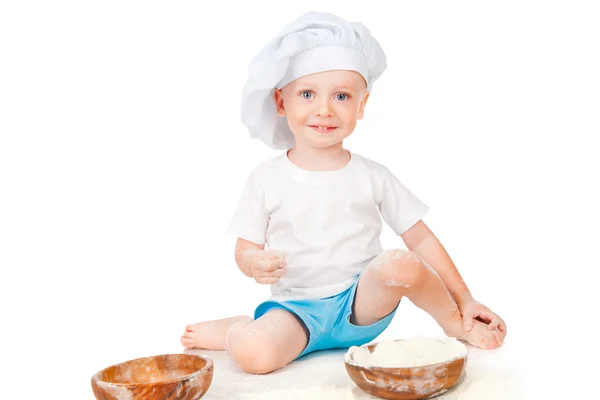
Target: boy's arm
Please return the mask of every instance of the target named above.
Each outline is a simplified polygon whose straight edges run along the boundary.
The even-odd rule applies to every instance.
[[[461,303],[466,300],[472,299],[470,291],[444,247],[433,233],[421,219],[415,224],[409,230],[400,235],[408,249],[419,256],[436,271],[457,303]]]
[[[236,244],[235,249],[235,259],[238,266],[241,271],[247,276],[252,278],[253,276],[250,266],[251,261],[251,257],[248,256],[257,251],[264,250],[265,244],[258,244],[238,237]]]
[[[473,326],[473,320],[476,318],[483,322],[487,323],[489,331],[498,328],[501,333],[501,340],[506,336],[506,323],[496,314],[487,307],[475,300],[472,296],[469,290],[447,252],[431,230],[427,227],[423,221],[419,220],[416,224],[407,231],[400,235],[405,243],[408,249],[419,256],[436,271],[441,278],[456,302],[463,317],[464,326],[465,330],[470,331]]]

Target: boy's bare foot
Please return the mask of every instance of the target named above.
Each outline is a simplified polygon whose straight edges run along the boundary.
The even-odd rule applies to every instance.
[[[467,342],[474,346],[486,349],[493,349],[501,345],[502,343],[501,339],[502,335],[497,329],[489,330],[487,324],[474,319],[472,329],[468,332],[464,330],[462,318],[457,309],[448,325],[448,326],[442,326],[446,335],[450,337],[453,337]]]
[[[184,334],[180,338],[181,344],[187,348],[196,348],[214,350],[222,350],[226,349],[225,343],[227,332],[231,326],[237,323],[241,323],[248,324],[254,320],[248,316],[238,316],[235,317],[212,321],[202,322],[186,326]]]
[[[183,346],[187,348],[202,348],[202,342],[203,344],[202,335],[202,327],[203,323],[195,323],[197,324],[187,325],[185,331],[180,340]]]

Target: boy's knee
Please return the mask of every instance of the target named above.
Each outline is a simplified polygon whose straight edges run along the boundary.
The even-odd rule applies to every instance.
[[[267,337],[257,337],[250,329],[242,329],[230,335],[228,348],[232,356],[236,362],[244,372],[254,374],[265,374],[273,371],[279,368],[279,363],[278,354],[270,343]]]
[[[408,250],[402,249],[395,249],[384,252],[374,265],[374,270],[386,287],[408,289],[413,286],[417,285],[427,272],[427,266],[418,255]]]

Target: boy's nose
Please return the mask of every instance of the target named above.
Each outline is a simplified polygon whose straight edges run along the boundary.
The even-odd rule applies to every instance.
[[[316,114],[316,116],[322,116],[320,117],[327,116],[331,116],[333,115],[333,111],[328,101],[323,101],[317,105]]]

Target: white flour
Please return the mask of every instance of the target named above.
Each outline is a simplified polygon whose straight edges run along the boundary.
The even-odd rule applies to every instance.
[[[340,388],[334,386],[326,387],[315,385],[303,389],[273,390],[261,393],[247,394],[243,396],[243,400],[305,400],[309,399],[314,400],[348,400],[355,399],[352,389],[350,387]]]
[[[354,346],[349,349],[345,356],[346,361],[352,364],[368,367],[373,366],[394,368],[426,366],[466,356],[467,352],[467,347],[454,338],[442,338],[438,339],[424,338],[417,337],[411,339],[396,341],[392,340],[382,341],[376,345],[372,354],[366,347],[358,347]]]

